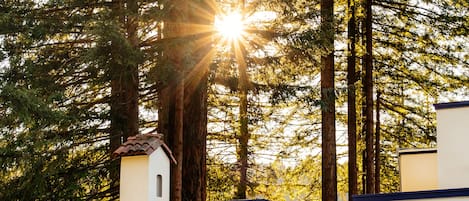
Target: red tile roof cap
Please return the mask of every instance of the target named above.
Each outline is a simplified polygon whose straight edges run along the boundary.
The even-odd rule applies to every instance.
[[[176,161],[172,154],[171,150],[169,148],[163,141],[163,135],[159,134],[139,134],[139,135],[128,137],[127,141],[112,153],[114,157],[121,156],[149,155],[150,155],[156,150],[161,147],[166,154],[172,162],[176,163]]]

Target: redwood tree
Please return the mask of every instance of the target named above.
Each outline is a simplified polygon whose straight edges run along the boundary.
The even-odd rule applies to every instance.
[[[321,57],[321,96],[322,108],[321,112],[322,118],[322,194],[322,201],[328,201],[337,200],[337,176],[336,153],[335,120],[335,101],[334,78],[334,39],[333,8],[334,4],[333,0],[321,0],[320,4],[321,8],[321,34],[323,45],[323,50],[325,51]]]
[[[365,106],[364,110],[365,120],[364,128],[365,136],[365,169],[366,181],[365,192],[369,194],[374,192],[375,188],[374,185],[374,163],[373,122],[373,69],[372,38],[372,0],[365,0],[365,19],[364,23],[365,45],[365,49],[366,49],[363,61],[364,69],[365,73],[364,77],[363,82],[365,101]]]
[[[349,199],[352,195],[356,195],[358,191],[357,186],[357,130],[356,103],[356,86],[355,88],[356,80],[356,54],[355,47],[356,39],[355,4],[355,0],[348,0],[348,14],[349,18],[348,23],[348,38],[349,44],[348,44],[347,67],[347,77],[348,93],[347,104],[348,112],[347,110],[348,120],[348,151],[349,155],[348,164],[348,177]]]
[[[166,135],[166,141],[172,150],[178,163],[172,166],[171,200],[187,200],[202,201],[206,199],[206,146],[207,124],[207,89],[208,67],[211,61],[211,44],[206,42],[211,32],[199,29],[212,23],[213,15],[209,1],[188,1],[180,0],[168,2],[165,6],[166,11],[165,24],[163,31],[163,51],[161,55],[162,64],[159,73],[162,78],[158,96],[159,105],[158,118],[158,131]]]
[[[139,62],[131,61],[136,58],[127,59],[128,62],[122,62],[122,58],[131,57],[139,57],[136,55],[123,55],[122,52],[123,47],[122,43],[124,43],[134,52],[138,52],[139,40],[137,36],[137,26],[138,6],[136,0],[129,0],[125,2],[126,6],[124,6],[124,2],[119,0],[114,2],[113,7],[113,17],[125,32],[126,41],[121,41],[116,38],[111,39],[111,45],[110,54],[113,58],[111,62],[112,73],[110,73],[111,96],[110,103],[110,148],[111,154],[119,147],[121,143],[126,141],[129,136],[133,136],[138,134],[138,126],[139,122],[138,115],[138,87],[139,83],[138,72],[138,68]],[[112,185],[116,192],[118,191],[119,171],[120,166],[119,160],[114,160],[110,170]]]
[[[374,157],[375,165],[375,172],[374,170],[375,176],[375,193],[380,193],[381,191],[380,187],[381,179],[380,175],[381,169],[381,165],[380,154],[381,150],[380,137],[381,139],[380,130],[381,123],[380,118],[380,109],[381,111],[380,100],[381,93],[379,90],[376,95],[376,113],[375,142],[375,153]]]
[[[183,0],[167,2],[164,6],[166,10],[165,25],[163,31],[164,35],[168,40],[165,42],[162,54],[162,72],[166,72],[165,79],[161,81],[162,85],[159,92],[159,123],[158,127],[159,131],[166,136],[166,142],[172,151],[177,163],[171,165],[171,201],[182,201],[182,180],[183,158],[183,148],[184,88],[184,72],[187,67],[188,51],[186,38],[182,38],[187,34],[187,27],[185,24],[188,17],[188,2]]]
[[[191,49],[190,56],[191,54],[192,65],[187,67],[185,76],[184,113],[184,128],[183,135],[184,139],[183,148],[183,169],[182,174],[183,178],[182,189],[182,199],[193,201],[206,201],[206,178],[207,170],[206,165],[207,117],[207,102],[208,84],[209,66],[212,61],[213,52],[211,44],[208,39],[211,35],[210,31],[201,31],[199,27],[209,27],[213,22],[214,17],[212,8],[213,4],[212,0],[192,1],[193,8],[189,10],[189,24],[198,25],[189,27]]]

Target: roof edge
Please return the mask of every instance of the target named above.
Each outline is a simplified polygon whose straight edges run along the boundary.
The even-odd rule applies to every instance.
[[[112,157],[116,157],[133,156],[145,155],[149,156],[156,150],[159,148],[163,149],[164,152],[172,163],[177,164],[177,161],[174,156],[171,150],[165,143],[163,139],[163,135],[157,133],[155,134],[149,133],[145,134],[140,134],[133,136],[128,137],[126,142],[122,144],[112,153]],[[139,145],[139,149],[135,150],[131,149],[125,149],[125,147],[132,146],[137,144]],[[145,144],[148,146],[144,149],[142,149]],[[151,147],[155,145],[158,147]]]
[[[384,194],[374,194],[354,195],[352,200],[361,201],[383,201],[406,200],[416,200],[436,198],[464,197],[469,196],[469,188],[458,188],[454,189],[442,189],[434,190],[420,191],[404,192],[400,192]]]
[[[434,104],[434,106],[436,110],[443,109],[457,108],[462,107],[469,107],[469,101],[459,101],[457,102],[452,102],[442,103]]]
[[[435,148],[424,148],[420,149],[402,149],[398,150],[398,154],[401,155],[418,154],[433,153],[437,153],[437,149]]]
[[[160,146],[164,151],[167,155],[170,160],[171,161],[175,164],[177,164],[177,161],[173,155],[171,149],[164,143],[163,142]]]

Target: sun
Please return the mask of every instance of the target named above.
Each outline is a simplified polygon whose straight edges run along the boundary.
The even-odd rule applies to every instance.
[[[223,37],[228,40],[237,40],[241,38],[244,33],[244,29],[245,29],[243,20],[243,16],[239,13],[238,12],[235,12],[224,15],[215,17],[215,27],[217,32]]]

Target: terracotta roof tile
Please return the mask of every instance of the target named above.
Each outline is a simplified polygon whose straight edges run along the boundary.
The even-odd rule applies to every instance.
[[[113,156],[123,156],[146,155],[150,155],[156,150],[161,147],[166,153],[170,159],[175,163],[175,160],[173,156],[171,151],[163,141],[161,134],[142,134],[134,136],[128,137],[127,141],[114,151]]]

